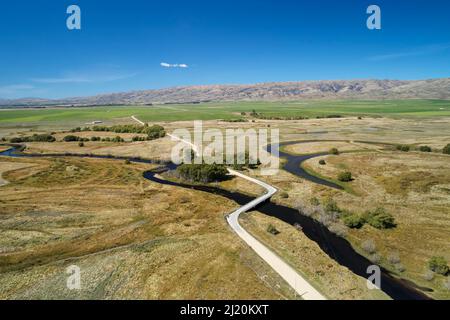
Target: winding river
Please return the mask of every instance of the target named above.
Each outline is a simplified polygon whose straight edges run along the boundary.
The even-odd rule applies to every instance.
[[[258,206],[257,210],[267,215],[272,216],[292,225],[300,225],[304,234],[311,240],[317,243],[324,252],[331,258],[354,273],[365,278],[369,275],[366,272],[368,266],[374,264],[355,251],[349,242],[345,239],[337,236],[312,218],[300,214],[297,210],[268,201]],[[234,201],[239,205],[243,205],[253,200],[253,197],[237,192],[233,192],[212,186],[204,185],[193,185],[175,182],[162,179],[159,174],[177,167],[173,164],[169,163],[155,170],[144,172],[145,178],[156,183],[201,191],[219,195]],[[411,282],[393,277],[387,270],[381,269],[381,289],[392,298],[398,300],[426,300],[430,298],[423,293]],[[329,181],[310,175],[299,166],[304,161],[327,153],[322,153],[304,156],[297,156],[286,153],[280,151],[280,156],[287,161],[282,168],[302,178],[337,189],[341,189],[341,187]],[[104,156],[90,155],[63,154],[56,155],[26,154],[18,152],[18,146],[0,153],[0,156],[21,157],[39,157],[68,156],[123,160],[128,159],[133,162],[148,163],[155,163],[154,161],[137,158]],[[268,151],[290,144],[299,143],[292,141],[278,145],[268,146]]]

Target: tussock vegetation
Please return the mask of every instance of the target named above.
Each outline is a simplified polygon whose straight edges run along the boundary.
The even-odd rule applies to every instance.
[[[328,257],[317,245],[305,236],[300,228],[287,224],[275,218],[267,216],[257,212],[252,213],[241,217],[240,221],[244,228],[263,242],[276,253],[283,257],[289,264],[298,270],[303,275],[326,296],[332,299],[389,299],[384,293],[378,290],[368,290],[366,286],[366,279],[357,276]],[[275,236],[267,231],[267,226],[272,225],[279,233]]]
[[[449,250],[448,231],[450,227],[449,195],[450,187],[450,166],[446,156],[427,152],[394,152],[387,148],[381,152],[343,153],[338,157],[326,156],[327,166],[320,166],[315,158],[305,164],[323,176],[333,177],[343,170],[350,170],[358,177],[351,183],[357,195],[339,192],[316,186],[309,187],[308,183],[296,184],[297,194],[307,193],[302,199],[302,203],[308,203],[312,194],[323,201],[331,196],[338,204],[342,211],[339,220],[349,228],[346,237],[357,249],[366,239],[373,239],[377,245],[377,256],[375,257],[361,249],[362,253],[372,260],[379,258],[381,265],[395,274],[412,281],[421,286],[435,290],[429,295],[439,299],[449,299],[450,293],[442,285],[444,277],[436,272],[430,280],[424,280],[429,259],[434,256],[442,256],[448,261],[447,253]],[[442,141],[434,144],[430,142],[419,144],[411,143],[411,145],[428,145],[434,150],[442,149]],[[393,250],[403,258],[397,263],[391,263],[388,258]],[[428,141],[437,140],[431,137]]]
[[[142,164],[124,165],[123,161],[67,158],[41,159],[5,159],[12,163],[29,163],[35,166],[7,172],[5,176],[11,183],[3,187],[0,196],[0,253],[0,298],[67,299],[263,299],[293,298],[292,293],[281,280],[246,247],[236,240],[235,236],[227,227],[223,215],[237,206],[232,202],[214,195],[151,183],[142,177],[143,172],[152,167]],[[66,268],[74,263],[82,269],[82,290],[69,291],[66,287]]]

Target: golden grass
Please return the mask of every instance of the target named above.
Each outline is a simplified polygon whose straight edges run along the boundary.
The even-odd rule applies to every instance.
[[[389,299],[389,297],[379,290],[368,290],[366,284],[366,279],[358,276],[328,257],[320,248],[317,244],[307,238],[303,233],[292,226],[272,217],[267,216],[257,212],[253,212],[244,216],[241,221],[246,230],[247,230],[266,244],[275,252],[282,257],[292,266],[308,279],[318,290],[331,299],[347,300],[358,299]],[[275,236],[267,232],[267,227],[272,224],[280,233]]]
[[[290,145],[285,147],[285,151],[296,154],[306,154],[327,152],[333,148],[337,148],[341,152],[360,150],[368,149],[368,150],[376,148],[378,146],[362,143],[356,142],[334,141],[325,142],[310,142],[298,144]]]
[[[87,138],[89,139],[93,137],[108,138],[106,137],[113,138],[119,136],[125,140],[127,141],[131,141],[134,136],[145,137],[147,136],[145,134],[127,133],[104,132],[96,131],[83,131],[81,132],[77,132],[73,133],[69,132],[63,132],[57,133],[53,136],[55,137],[57,141],[62,141],[63,138],[68,135],[74,135],[83,138]]]
[[[9,172],[29,167],[34,165],[27,163],[21,163],[5,161],[1,161],[1,158],[0,160],[0,187],[5,185],[9,183],[7,180],[3,179],[2,175],[7,172]]]
[[[234,235],[227,225],[223,215],[236,206],[233,202],[210,194],[155,184],[144,179],[141,173],[152,166],[141,164],[125,165],[122,161],[66,158],[41,159],[9,159],[10,163],[33,163],[36,167],[12,171],[5,174],[12,183],[3,187],[0,196],[0,228],[2,235],[0,242],[0,299],[26,298],[37,299],[63,298],[68,299],[269,299],[294,298],[292,291],[280,278]],[[69,291],[66,287],[66,267],[75,264],[82,270],[82,291]]]
[[[71,153],[74,154],[84,154],[109,155],[127,157],[138,157],[150,159],[170,160],[172,148],[175,144],[168,136],[164,138],[151,141],[137,142],[114,143],[112,142],[84,142],[84,147],[79,147],[78,142],[65,142],[43,143],[27,143],[26,153],[59,154]]]
[[[435,290],[431,295],[437,299],[450,299],[450,292],[443,287],[443,277],[437,275],[433,281],[424,280],[428,259],[435,255],[443,256],[450,262],[450,243],[448,235],[450,228],[450,158],[444,155],[420,153],[376,152],[377,153],[344,154],[337,156],[324,156],[327,166],[318,165],[318,158],[308,160],[305,165],[324,176],[335,177],[338,172],[345,170],[351,171],[355,180],[349,183],[359,196],[337,191],[316,189],[314,193],[308,193],[305,197],[299,194],[293,199],[287,199],[292,203],[299,201],[307,204],[313,195],[323,201],[331,196],[341,208],[360,214],[367,210],[382,206],[395,217],[398,226],[390,230],[378,230],[366,225],[361,230],[350,230],[348,237],[355,249],[368,256],[361,248],[361,243],[368,239],[373,239],[382,258],[381,264],[400,276],[411,280],[420,285]],[[388,257],[393,254],[398,254],[405,271],[400,273],[389,263]]]

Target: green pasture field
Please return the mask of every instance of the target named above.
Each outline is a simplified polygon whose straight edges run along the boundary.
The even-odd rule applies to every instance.
[[[89,122],[97,120],[102,121],[131,117],[133,115],[144,121],[175,121],[208,120],[222,119],[227,120],[242,118],[241,112],[249,113],[253,110],[260,114],[270,117],[296,117],[300,116],[311,117],[332,115],[353,116],[379,116],[401,118],[407,117],[412,118],[424,118],[450,116],[450,100],[385,100],[381,101],[347,100],[307,100],[292,102],[229,102],[194,104],[142,106],[112,106],[61,108],[31,109],[8,109],[0,110],[0,124],[52,122],[72,122],[76,121]]]

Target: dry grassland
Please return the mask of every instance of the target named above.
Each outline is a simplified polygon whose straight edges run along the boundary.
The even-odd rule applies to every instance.
[[[150,169],[149,165],[137,164],[125,165],[122,161],[66,158],[50,159],[4,159],[1,164],[35,166],[7,172],[4,177],[12,183],[1,188],[0,201],[0,227],[2,235],[0,242],[0,298],[7,299],[27,298],[38,299],[130,299],[275,299],[295,297],[289,287],[229,230],[223,215],[236,206],[233,202],[210,194],[155,184],[144,179],[141,172]],[[66,267],[74,264],[81,268],[82,291],[66,290]]]

